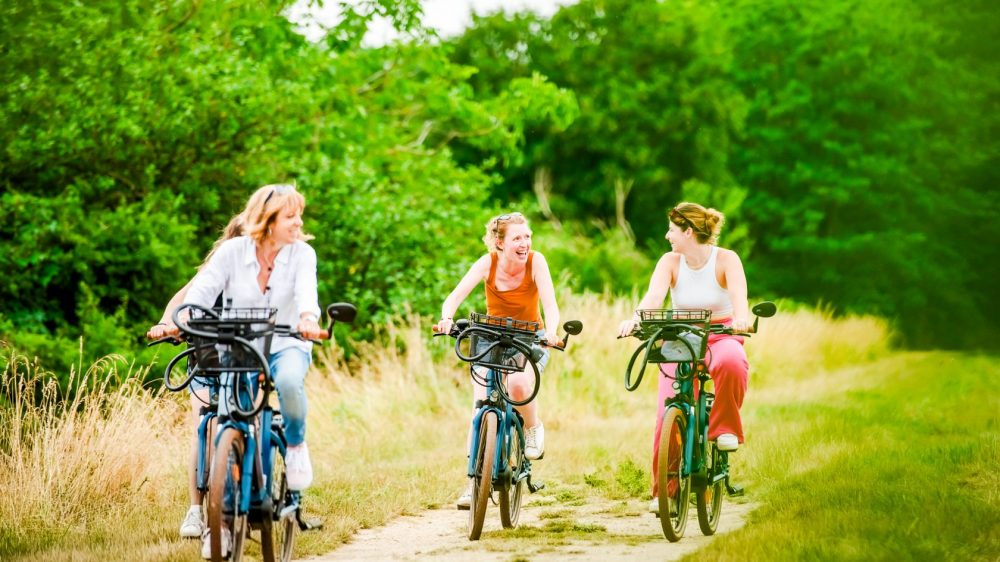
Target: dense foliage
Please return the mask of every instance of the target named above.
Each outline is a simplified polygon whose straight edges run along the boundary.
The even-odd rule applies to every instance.
[[[614,0],[584,0],[546,19],[531,15],[478,17],[475,27],[454,41],[453,60],[481,68],[472,80],[477,92],[494,92],[512,77],[539,72],[577,95],[582,116],[564,132],[539,129],[528,136],[525,163],[504,173],[512,185],[528,185],[538,169],[551,170],[550,189],[554,215],[631,227],[639,246],[656,255],[663,251],[664,209],[681,200],[697,200],[726,211],[732,226],[721,242],[743,252],[754,294],[826,303],[840,311],[863,311],[895,318],[912,345],[963,345],[986,342],[997,332],[1000,309],[986,284],[1000,273],[1000,196],[997,191],[999,62],[986,48],[1000,24],[1000,9],[988,2],[965,3],[961,9],[935,0],[820,1],[736,0],[709,3]]]
[[[5,217],[0,228],[0,267],[8,273],[0,287],[0,333],[57,367],[78,362],[78,336],[84,336],[84,359],[133,348],[148,325],[155,322],[168,298],[187,281],[223,226],[258,185],[293,180],[307,196],[306,230],[316,235],[323,301],[348,300],[361,306],[361,327],[409,308],[431,315],[457,278],[483,249],[477,237],[491,210],[487,198],[494,179],[476,162],[457,164],[448,147],[457,138],[498,162],[516,157],[524,118],[564,126],[574,117],[574,98],[534,76],[510,81],[490,98],[475,97],[466,80],[473,70],[447,61],[441,50],[421,40],[372,50],[358,47],[367,17],[389,9],[407,26],[405,14],[420,10],[417,2],[371,2],[358,6],[329,36],[328,44],[312,44],[294,31],[279,2],[15,2],[0,7],[0,34],[3,38],[0,93],[0,203]]]
[[[419,0],[356,1],[320,43],[307,42],[286,18],[288,2],[108,1],[67,3],[39,0],[4,3],[0,10],[0,262],[0,336],[57,368],[132,348],[169,298],[190,277],[224,224],[258,185],[295,180],[307,197],[306,229],[316,235],[323,301],[350,300],[361,305],[360,331],[406,309],[430,315],[479,251],[482,223],[502,204],[548,219],[534,224],[558,277],[578,288],[629,290],[645,283],[652,261],[663,249],[664,209],[680,200],[697,200],[724,210],[730,220],[721,242],[742,252],[755,296],[827,302],[836,309],[877,313],[898,319],[913,345],[973,345],[996,333],[1000,311],[987,286],[1000,271],[1000,195],[997,190],[999,67],[989,45],[1000,20],[992,3],[975,0],[958,9],[938,0],[677,2],[585,0],[546,19],[528,14],[484,16],[461,37],[442,43],[420,26]],[[388,16],[407,40],[377,48],[362,47],[361,38],[374,15]]]

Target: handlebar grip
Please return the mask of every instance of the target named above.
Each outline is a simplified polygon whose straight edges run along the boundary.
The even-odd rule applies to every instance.
[[[318,339],[323,340],[329,340],[330,338],[330,333],[328,330],[322,329],[321,328],[320,333]]]

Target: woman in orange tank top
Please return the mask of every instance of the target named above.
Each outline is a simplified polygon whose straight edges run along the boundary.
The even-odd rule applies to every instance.
[[[443,303],[439,322],[434,326],[435,332],[444,333],[450,331],[456,311],[468,296],[481,282],[485,284],[487,314],[535,322],[553,327],[544,336],[552,346],[560,342],[555,332],[560,320],[552,279],[547,262],[542,254],[531,250],[532,233],[524,216],[520,212],[496,216],[487,223],[483,240],[489,251],[476,261]],[[525,429],[525,455],[535,461],[544,453],[544,428],[538,414],[538,398],[517,409],[523,417]],[[534,389],[534,374],[523,371],[509,374],[506,384],[512,398],[518,401],[526,399]],[[467,509],[470,503],[471,482],[456,504],[459,509]],[[474,383],[474,399],[479,400],[485,398],[485,388]],[[538,363],[539,370],[543,369],[548,357],[547,350],[545,355]],[[539,313],[539,302],[544,313],[544,323]]]

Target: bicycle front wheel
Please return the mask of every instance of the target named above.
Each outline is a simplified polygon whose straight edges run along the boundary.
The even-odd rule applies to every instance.
[[[475,466],[475,473],[473,478],[472,501],[468,522],[468,534],[469,540],[479,540],[484,522],[486,509],[491,497],[494,463],[496,456],[496,441],[498,421],[495,412],[490,411],[484,414],[481,421]]]
[[[521,439],[516,427],[512,425],[506,438],[508,442],[504,480],[500,494],[499,506],[502,526],[507,529],[516,527],[520,512],[524,481],[520,476],[524,468],[525,460]]]
[[[673,543],[679,541],[684,534],[688,513],[688,498],[690,494],[690,475],[685,476],[684,447],[687,436],[686,431],[687,419],[679,408],[672,407],[665,409],[659,443],[658,470],[657,487],[661,527],[666,538]]]
[[[245,449],[244,433],[234,428],[225,428],[220,436],[213,460],[208,497],[208,520],[210,535],[211,559],[215,562],[220,562],[228,557],[223,550],[222,538],[224,533],[230,532],[231,541],[228,559],[234,562],[241,561],[247,532],[247,520],[246,513],[240,513],[242,486],[244,477],[242,465]]]
[[[699,525],[703,534],[707,536],[713,535],[717,529],[722,506],[723,490],[723,480],[719,479],[704,488],[704,490],[696,491],[696,500]],[[714,479],[722,475],[718,474],[722,465],[719,452],[713,442],[710,457],[711,464],[708,468],[709,479]]]

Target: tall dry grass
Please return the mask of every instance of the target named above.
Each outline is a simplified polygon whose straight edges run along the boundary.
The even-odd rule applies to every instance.
[[[105,358],[74,378],[77,391],[71,403],[60,403],[47,376],[25,358],[5,350],[4,394],[18,398],[0,411],[0,492],[10,501],[0,502],[0,558],[21,557],[26,560],[185,560],[197,558],[197,542],[177,539],[177,526],[186,508],[185,460],[191,430],[186,396],[140,388],[143,370],[117,357]],[[302,534],[297,549],[303,554],[328,551],[360,528],[378,525],[396,515],[451,502],[463,486],[466,434],[472,399],[466,367],[455,358],[448,338],[429,339],[429,327],[413,316],[384,327],[380,345],[362,344],[352,362],[345,362],[335,345],[319,351],[306,385],[310,401],[308,436],[317,478],[306,498],[307,511],[324,519],[324,531]],[[655,378],[650,371],[638,392],[627,393],[623,385],[624,369],[637,341],[614,338],[618,321],[629,316],[636,299],[560,294],[563,319],[582,319],[585,332],[571,340],[568,353],[553,352],[540,395],[540,413],[547,427],[547,457],[536,465],[539,478],[551,481],[549,494],[636,495],[647,487],[649,452],[656,413]],[[746,344],[754,367],[748,403],[813,371],[874,357],[884,352],[890,335],[884,322],[866,318],[832,319],[829,314],[801,310],[788,314],[762,321],[761,332]],[[125,379],[124,385],[111,390],[103,381]]]

